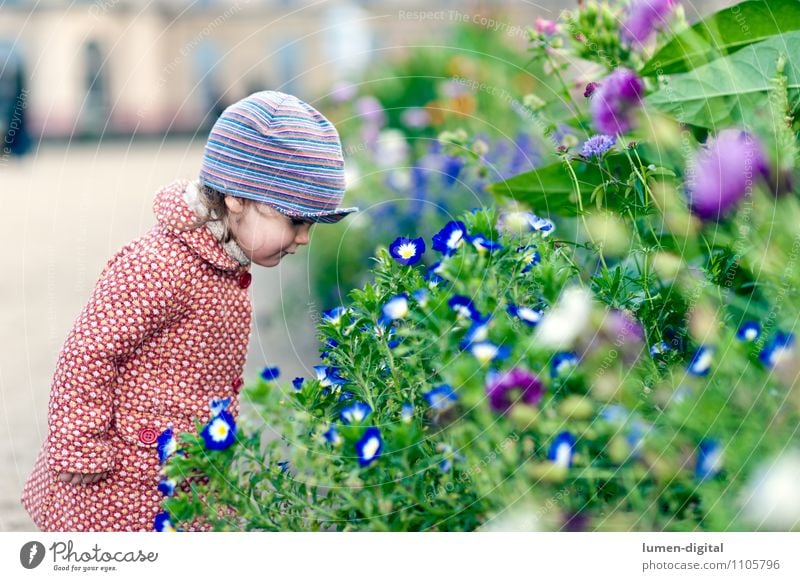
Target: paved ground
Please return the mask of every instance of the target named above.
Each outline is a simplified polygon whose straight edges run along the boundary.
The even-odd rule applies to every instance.
[[[150,204],[157,188],[175,178],[196,176],[203,145],[184,142],[167,143],[50,145],[21,161],[0,160],[6,223],[0,247],[0,264],[3,274],[0,284],[0,390],[0,479],[0,531],[37,530],[19,503],[20,492],[46,433],[46,412],[50,383],[59,349],[107,259],[123,245],[147,231],[154,222]],[[315,308],[310,298],[303,250],[276,269],[253,267],[254,326],[244,378],[255,378],[265,363],[279,364],[285,376],[301,375],[317,363],[317,347],[310,314]]]

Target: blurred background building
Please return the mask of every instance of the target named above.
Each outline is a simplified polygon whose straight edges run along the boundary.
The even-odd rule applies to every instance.
[[[281,0],[5,0],[0,6],[0,54],[3,106],[13,109],[13,95],[25,91],[27,129],[33,136],[68,137],[200,132],[210,126],[226,105],[256,90],[279,88],[313,102],[327,93],[335,80],[357,76],[372,58],[386,58],[406,44],[439,36],[438,31],[475,14],[504,13],[509,21],[531,23],[544,7],[522,2],[444,0],[434,3],[416,0],[332,0],[312,2]],[[552,7],[555,17],[557,2],[543,3]]]

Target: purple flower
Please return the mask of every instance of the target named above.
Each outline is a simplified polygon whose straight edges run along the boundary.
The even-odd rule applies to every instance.
[[[355,85],[346,81],[340,81],[335,83],[331,91],[330,96],[333,101],[339,103],[343,103],[352,100],[356,95],[358,90]]]
[[[616,137],[603,134],[599,134],[588,139],[583,145],[582,154],[585,158],[595,157],[599,158],[608,151],[613,148],[616,142]]]
[[[644,91],[644,85],[640,78],[631,70],[624,68],[618,68],[605,79],[597,88],[592,96],[590,107],[595,127],[599,131],[606,134],[612,135],[629,132],[633,128],[632,114],[639,105]]]
[[[584,93],[584,97],[588,99],[592,96],[599,85],[595,82],[590,82],[586,85]]]
[[[382,127],[386,122],[386,114],[380,102],[373,96],[365,96],[358,99],[355,104],[355,108],[358,115],[364,118],[365,123],[375,126]]]
[[[687,190],[690,204],[695,214],[705,220],[719,219],[732,210],[747,193],[752,186],[754,177],[767,176],[767,163],[760,143],[755,137],[737,129],[727,129],[720,132],[715,140],[697,152],[694,164],[693,173],[687,183]]]
[[[430,115],[426,109],[417,107],[413,107],[405,110],[401,115],[401,120],[404,125],[412,129],[423,129],[429,126],[431,121]]]
[[[643,44],[651,37],[654,32],[666,26],[669,17],[676,2],[675,0],[633,0],[628,8],[627,17],[622,26],[622,39],[629,44]]]
[[[426,249],[426,246],[423,238],[416,238],[412,239],[404,237],[397,237],[391,244],[389,250],[392,257],[399,263],[403,265],[413,265],[419,262]]]
[[[544,388],[542,382],[532,373],[522,367],[515,367],[509,371],[501,373],[490,372],[487,376],[486,392],[492,409],[499,412],[504,413],[510,409],[514,402],[511,396],[514,391],[519,391],[519,399],[527,405],[534,406],[539,403],[543,395]]]

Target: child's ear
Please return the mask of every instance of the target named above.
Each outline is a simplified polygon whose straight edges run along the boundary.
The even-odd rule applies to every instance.
[[[244,210],[244,205],[240,199],[234,196],[225,195],[224,200],[229,212],[236,214],[241,214]]]

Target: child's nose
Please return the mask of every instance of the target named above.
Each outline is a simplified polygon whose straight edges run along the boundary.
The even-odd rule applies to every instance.
[[[296,237],[295,242],[300,245],[307,245],[309,241],[309,226],[304,226],[298,233]]]

